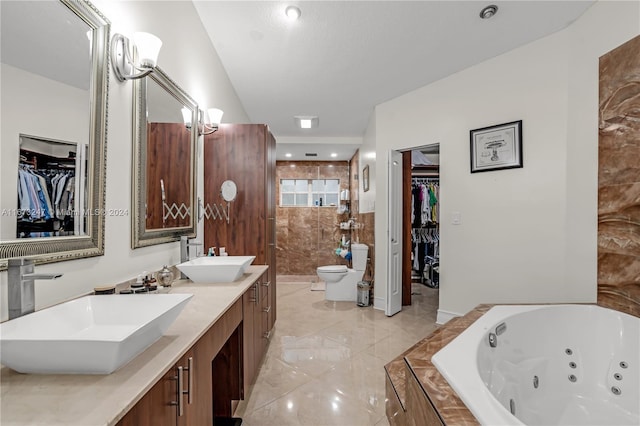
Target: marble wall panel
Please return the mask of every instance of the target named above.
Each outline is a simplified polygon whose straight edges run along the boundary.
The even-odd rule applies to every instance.
[[[598,303],[640,317],[640,161],[640,66],[640,35],[608,53],[600,58],[599,143],[598,240]]]
[[[315,275],[317,266],[336,264],[347,264],[345,260],[335,255],[335,250],[342,235],[339,228],[339,223],[348,219],[348,214],[338,214],[338,206],[308,207],[280,207],[280,179],[340,179],[340,190],[349,189],[349,162],[293,162],[285,161],[276,163],[276,194],[277,200],[276,219],[277,275]]]

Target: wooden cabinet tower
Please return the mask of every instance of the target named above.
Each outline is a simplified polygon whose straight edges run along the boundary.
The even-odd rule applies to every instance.
[[[223,219],[206,219],[204,227],[204,253],[211,247],[224,247],[230,255],[256,255],[253,264],[269,265],[267,282],[263,283],[269,287],[269,300],[266,300],[265,329],[266,338],[276,320],[276,240],[275,217],[276,211],[275,188],[276,171],[275,162],[276,140],[265,124],[221,124],[218,131],[204,137],[204,204],[210,206],[217,205],[226,208],[226,202],[221,198],[220,190],[224,181],[233,180],[237,187],[237,197],[230,205],[229,214],[229,223]]]

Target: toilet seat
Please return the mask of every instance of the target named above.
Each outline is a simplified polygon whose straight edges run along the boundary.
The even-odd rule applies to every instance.
[[[322,266],[317,268],[318,273],[319,272],[326,273],[344,273],[348,271],[347,266],[345,265],[329,265],[327,266]]]

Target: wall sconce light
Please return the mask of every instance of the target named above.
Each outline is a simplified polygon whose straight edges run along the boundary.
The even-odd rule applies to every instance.
[[[181,110],[185,127],[190,131],[191,129],[192,111],[189,109],[185,107],[184,106]]]
[[[213,133],[218,130],[222,117],[224,113],[222,110],[216,108],[212,108],[208,110],[208,123],[204,118],[205,114],[203,110],[199,110],[198,135],[208,135]],[[182,113],[184,122],[187,129],[191,130],[191,111],[186,108],[182,108]]]
[[[224,113],[223,111],[217,108],[209,108],[208,111],[208,122],[204,120],[204,112],[201,112],[201,126],[202,130],[200,132],[201,135],[208,135],[213,133],[217,131],[221,122],[222,117]]]
[[[138,79],[144,77],[153,71],[156,65],[162,42],[159,38],[149,33],[142,32],[138,32],[133,35],[133,44],[139,59],[137,66],[132,58],[132,53],[130,50],[130,43],[129,39],[122,35],[117,33],[113,36],[111,43],[111,60],[115,75],[119,81]]]

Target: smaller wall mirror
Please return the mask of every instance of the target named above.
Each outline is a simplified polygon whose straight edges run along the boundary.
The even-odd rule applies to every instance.
[[[195,211],[196,183],[196,151],[198,132],[198,107],[194,100],[187,94],[158,67],[148,77],[134,81],[135,121],[132,202],[132,247],[135,248],[176,241],[183,235],[195,235],[197,223]],[[192,126],[186,126],[182,115],[185,108],[191,117]]]

